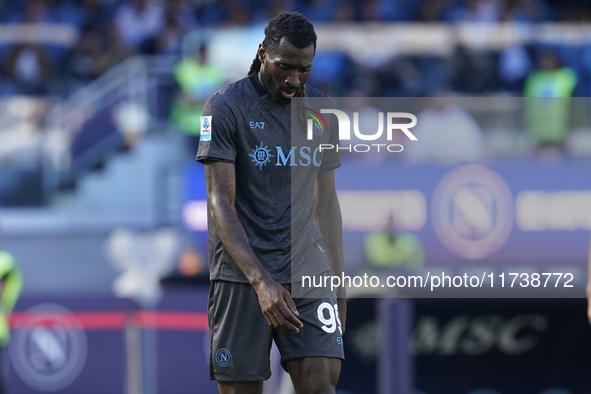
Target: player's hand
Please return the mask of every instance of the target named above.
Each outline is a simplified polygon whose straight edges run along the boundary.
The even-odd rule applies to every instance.
[[[339,311],[339,316],[341,324],[342,334],[345,334],[347,309],[346,298],[337,298],[337,303]]]
[[[293,333],[297,333],[303,327],[303,323],[297,318],[299,314],[289,292],[282,286],[272,279],[268,278],[255,287],[261,309],[266,320],[271,327],[278,330]]]
[[[588,298],[588,312],[587,310],[589,322],[591,325],[591,298]]]

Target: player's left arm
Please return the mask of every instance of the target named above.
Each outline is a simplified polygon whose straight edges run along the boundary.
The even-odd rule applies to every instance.
[[[342,219],[339,202],[337,196],[335,183],[334,170],[318,172],[315,184],[315,207],[314,220],[317,227],[324,237],[324,245],[331,273],[331,275],[340,277],[344,270],[343,246],[342,241]],[[337,287],[337,300],[342,328],[343,333],[345,332],[346,322],[346,292],[344,287]]]

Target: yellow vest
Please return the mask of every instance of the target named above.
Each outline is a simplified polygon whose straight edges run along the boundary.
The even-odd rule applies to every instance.
[[[22,287],[22,277],[19,269],[13,256],[7,252],[0,250],[0,278],[2,278],[4,283],[3,287],[3,291],[0,298],[0,346],[6,346],[10,339],[10,335],[9,316],[13,309],[20,294]]]

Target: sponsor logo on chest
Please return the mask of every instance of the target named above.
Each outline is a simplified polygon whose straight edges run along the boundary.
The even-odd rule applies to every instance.
[[[249,122],[250,128],[255,129],[264,129],[265,123],[267,122],[261,122],[251,121]]]
[[[293,146],[285,150],[280,146],[270,147],[261,141],[260,145],[256,145],[249,155],[252,159],[252,162],[261,170],[269,165],[274,166],[288,166],[292,167],[297,166],[311,166],[320,167],[322,160],[321,147],[300,146],[302,147]]]

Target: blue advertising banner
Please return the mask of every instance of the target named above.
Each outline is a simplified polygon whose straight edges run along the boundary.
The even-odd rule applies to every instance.
[[[60,394],[97,393],[124,394],[133,392],[177,394],[191,392],[207,394],[217,394],[217,383],[209,379],[209,337],[206,312],[208,291],[206,287],[185,290],[166,291],[155,310],[142,310],[133,301],[111,297],[26,297],[20,300],[11,318],[12,339],[7,351],[9,370],[8,389],[13,393],[34,394],[51,392]]]
[[[126,354],[124,320],[125,312],[132,310],[132,304],[127,300],[118,299],[114,297],[45,297],[43,298],[24,298],[19,301],[11,319],[13,328],[11,342],[8,348],[10,370],[9,389],[12,393],[32,394],[50,392],[63,394],[90,393],[126,393]]]
[[[413,232],[421,241],[427,266],[501,266],[505,265],[550,266],[585,265],[591,226],[591,162],[562,162],[553,164],[531,161],[496,162],[490,165],[469,164],[452,167],[430,166],[405,166],[393,163],[370,164],[347,162],[336,173],[346,239],[346,255],[363,259],[363,236],[370,231],[380,230],[386,226],[388,217],[392,216],[399,230]]]
[[[367,162],[343,158],[343,166],[335,171],[337,186],[343,219],[345,255],[347,271],[356,271],[367,264],[365,245],[368,234],[385,230],[392,219],[397,231],[412,234],[417,238],[424,253],[424,267],[450,268],[459,267],[548,267],[567,270],[585,270],[591,223],[591,162],[569,160],[550,162],[531,160],[514,160],[480,164],[466,164],[454,166],[410,166],[394,162]],[[186,170],[187,200],[184,211],[184,222],[187,228],[196,232],[198,238],[204,242],[206,228],[206,196],[202,164],[195,163]]]

